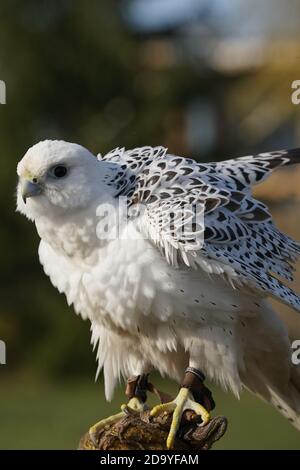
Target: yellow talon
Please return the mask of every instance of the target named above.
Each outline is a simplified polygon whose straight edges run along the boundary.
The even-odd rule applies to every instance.
[[[150,414],[152,416],[157,416],[160,412],[165,411],[167,412],[174,411],[171,425],[169,433],[166,444],[168,449],[172,449],[175,439],[178,430],[180,425],[182,414],[187,410],[193,410],[196,414],[201,416],[202,421],[201,426],[204,426],[210,419],[210,415],[208,411],[201,405],[199,403],[195,402],[190,391],[184,387],[180,389],[180,390],[177,396],[173,401],[155,406],[152,410]]]
[[[160,412],[165,411],[165,412],[170,411],[174,411],[176,407],[175,401],[174,403],[173,401],[171,402],[160,404],[154,407],[153,408],[150,413],[151,416],[157,416]]]
[[[144,410],[146,405],[140,401],[140,399],[136,397],[134,397],[129,400],[128,404],[125,404],[121,405],[121,410],[126,410],[124,409],[129,408],[135,411],[142,411]]]
[[[89,434],[90,438],[95,445],[97,445],[98,438],[100,431],[106,427],[106,426],[111,425],[119,421],[119,420],[125,416],[125,415],[124,411],[121,411],[121,412],[104,419],[101,420],[92,426],[89,430]]]
[[[121,405],[121,412],[101,420],[92,426],[89,430],[89,434],[90,438],[95,445],[97,445],[99,433],[103,429],[107,426],[116,423],[126,415],[126,410],[128,409],[137,412],[145,410],[145,405],[138,398],[134,397],[129,400],[128,404]]]

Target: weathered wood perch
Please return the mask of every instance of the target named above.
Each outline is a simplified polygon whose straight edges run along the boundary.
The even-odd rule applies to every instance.
[[[107,427],[100,433],[97,447],[90,439],[87,432],[80,441],[79,446],[79,450],[166,450],[166,443],[171,421],[171,414],[164,412],[156,417],[150,417],[150,412],[148,410],[141,413],[131,412],[115,424]],[[193,411],[186,411],[183,417],[179,433],[174,446],[174,450],[197,451],[210,449],[213,444],[223,436],[227,428],[227,419],[222,416],[215,417],[204,427],[199,427],[199,418]]]

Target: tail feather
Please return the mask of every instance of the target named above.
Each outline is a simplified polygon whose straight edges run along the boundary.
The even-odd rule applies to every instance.
[[[243,379],[244,386],[251,392],[257,395],[265,401],[273,405],[285,418],[289,420],[294,427],[300,431],[300,372],[293,366],[291,374],[291,379],[285,387],[280,384],[280,388],[273,383],[275,382],[270,379],[266,378],[266,376],[260,373],[257,369]]]
[[[290,382],[286,394],[281,393],[271,388],[270,389],[270,403],[277,408],[280,413],[291,422],[292,425],[296,427],[300,432],[300,390],[294,386],[292,382]]]

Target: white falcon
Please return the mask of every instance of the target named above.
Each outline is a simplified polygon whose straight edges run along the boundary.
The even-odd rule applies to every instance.
[[[127,382],[128,406],[134,409],[142,408],[147,389],[153,389],[147,378],[152,369],[179,382],[181,387],[176,400],[153,407],[152,416],[163,410],[174,410],[167,446],[172,447],[183,411],[190,408],[200,414],[204,425],[209,419],[209,411],[215,406],[210,393],[203,383],[205,376],[238,395],[243,386],[271,403],[300,430],[300,366],[293,366],[291,344],[286,327],[267,301],[267,297],[274,297],[300,312],[300,297],[281,282],[280,278],[291,280],[295,261],[300,253],[300,245],[276,228],[266,206],[251,196],[251,186],[266,179],[275,168],[300,162],[300,149],[265,153],[214,163],[198,163],[191,159],[172,155],[163,147],[146,147],[127,150],[119,148],[98,159],[79,144],[46,140],[30,148],[18,165],[17,209],[35,223],[40,238],[39,259],[52,283],[83,318],[91,321],[92,341],[97,350],[98,371],[104,370],[106,398],[111,399],[116,384],[122,376]],[[90,431],[93,439],[104,425],[120,418],[122,412],[99,422]]]

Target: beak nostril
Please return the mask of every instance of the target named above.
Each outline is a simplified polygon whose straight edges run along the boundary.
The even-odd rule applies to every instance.
[[[39,183],[37,178],[31,178],[31,180],[22,179],[20,184],[21,190],[21,195],[23,198],[24,202],[25,202],[27,198],[37,196],[42,193],[42,189]]]

